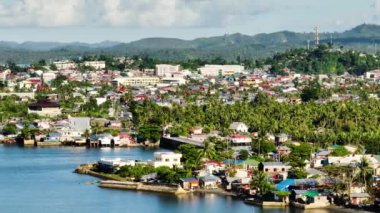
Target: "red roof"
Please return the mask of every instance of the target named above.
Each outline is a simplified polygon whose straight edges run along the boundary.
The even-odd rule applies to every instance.
[[[234,134],[229,137],[234,138],[248,138],[248,136],[246,135],[238,134]]]

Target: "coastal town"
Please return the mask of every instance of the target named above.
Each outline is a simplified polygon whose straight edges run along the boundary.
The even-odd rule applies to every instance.
[[[0,67],[0,92],[1,143],[9,145],[46,147],[57,146],[86,147],[90,149],[116,148],[157,149],[150,161],[119,158],[110,159],[102,158],[90,164],[78,165],[76,172],[102,178],[99,187],[184,194],[191,193],[213,193],[240,198],[247,204],[268,207],[292,207],[306,209],[340,207],[378,211],[380,203],[380,142],[379,121],[380,69],[365,70],[361,75],[345,72],[337,74],[314,74],[300,73],[287,67],[276,68],[274,64],[256,64],[255,68],[246,67],[244,63],[201,64],[195,68],[178,63],[157,63],[148,58],[132,57],[87,57],[74,60],[46,61],[42,60],[30,65],[6,64]],[[379,63],[378,55],[371,56]],[[363,52],[358,57],[367,57]]]

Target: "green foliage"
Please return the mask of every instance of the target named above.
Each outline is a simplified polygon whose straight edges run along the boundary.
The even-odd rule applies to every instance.
[[[171,169],[171,168],[164,166],[163,166],[156,168],[155,171],[157,174],[158,178],[162,181],[166,183],[178,183],[180,180],[180,178],[186,178],[191,177],[191,170],[180,168],[175,168]]]
[[[333,150],[330,154],[332,156],[346,156],[350,154],[352,154],[343,146],[339,146]]]
[[[249,152],[246,150],[241,150],[239,153],[239,158],[242,160],[247,160],[249,156]]]
[[[257,171],[254,175],[252,179],[251,184],[252,187],[256,187],[258,189],[258,193],[262,196],[268,193],[272,190],[274,189],[274,185],[272,179],[265,173],[261,171]]]
[[[143,176],[149,174],[154,173],[155,171],[154,167],[150,165],[146,165],[138,164],[134,166],[129,166],[129,165],[121,167],[116,173],[122,177],[133,178],[138,180],[139,179]]]
[[[271,141],[264,137],[262,137],[257,140],[258,141],[253,142],[252,148],[254,149],[252,150],[259,154],[266,154],[275,150],[276,148],[276,147],[273,141]]]
[[[139,135],[138,135],[141,139],[145,141],[156,142],[161,138],[162,131],[160,127],[156,125],[152,124],[145,124],[139,128]]]
[[[299,179],[303,179],[307,177],[307,173],[305,169],[301,168],[292,168],[289,172],[289,174],[288,178]]]
[[[198,160],[199,150],[196,146],[189,144],[181,144],[177,149],[176,151],[182,154],[182,159],[183,157],[184,163],[186,168],[194,168],[198,165],[199,161]]]
[[[6,124],[3,128],[3,132],[4,131],[8,134],[15,134],[17,133],[17,129],[15,124],[8,124],[10,123]]]
[[[324,104],[315,103],[314,101],[298,104],[278,103],[262,94],[260,98],[257,97],[253,102],[245,101],[238,101],[234,104],[226,105],[216,96],[207,96],[203,99],[204,105],[196,105],[194,101],[190,102],[185,106],[174,105],[170,108],[166,107],[161,107],[154,103],[146,102],[140,103],[132,102],[131,109],[134,119],[134,125],[138,126],[153,123],[163,127],[169,124],[174,126],[184,124],[187,126],[208,126],[212,129],[217,129],[223,132],[228,129],[231,123],[238,120],[244,122],[248,126],[250,130],[259,132],[259,135],[283,133],[290,134],[293,140],[303,142],[313,143],[315,147],[326,147],[333,144],[363,144],[368,153],[376,154],[380,152],[380,132],[378,129],[380,110],[380,101],[372,99],[359,102],[351,100],[339,102],[331,102]],[[273,151],[273,146],[269,143],[261,143],[261,153]],[[258,150],[259,142],[253,142],[254,150]],[[269,149],[263,148],[268,144]]]

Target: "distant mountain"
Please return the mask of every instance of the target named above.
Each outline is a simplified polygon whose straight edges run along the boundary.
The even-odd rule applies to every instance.
[[[73,43],[45,42],[25,42],[20,44],[13,42],[0,42],[0,62],[4,62],[10,59],[19,63],[29,63],[43,58],[48,59],[62,59],[75,57],[92,54],[129,55],[141,55],[148,56],[164,60],[183,60],[195,58],[203,58],[207,59],[219,57],[229,60],[234,60],[239,56],[242,58],[259,58],[266,57],[278,52],[282,52],[291,48],[306,47],[308,40],[312,46],[314,42],[314,33],[299,33],[287,31],[259,34],[252,36],[240,34],[235,34],[204,38],[199,38],[192,40],[185,40],[174,38],[148,38],[128,43],[124,43],[108,41],[93,44],[81,43],[77,42]],[[375,52],[375,44],[380,44],[380,25],[372,25],[364,24],[341,33],[321,33],[321,43],[329,43],[331,40],[336,45],[342,46],[368,52]]]

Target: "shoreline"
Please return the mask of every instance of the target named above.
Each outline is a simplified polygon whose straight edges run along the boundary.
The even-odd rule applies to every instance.
[[[197,189],[192,191],[188,191],[183,189],[177,184],[174,185],[170,184],[158,184],[138,182],[133,182],[121,177],[103,173],[93,171],[92,169],[95,164],[82,164],[73,171],[78,174],[89,175],[98,178],[102,179],[100,182],[99,187],[104,188],[140,191],[144,191],[162,193],[167,193],[176,195],[183,194],[214,194],[226,196],[236,196],[235,193],[225,191],[221,189],[210,190],[206,189]]]

